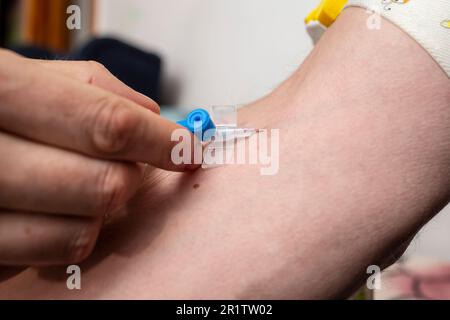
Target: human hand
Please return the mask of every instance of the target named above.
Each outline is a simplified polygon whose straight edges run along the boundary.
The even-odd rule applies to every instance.
[[[147,163],[160,168],[175,171],[182,171],[190,168],[172,164],[170,157],[172,147],[171,132],[179,126],[158,116],[159,106],[150,99],[132,90],[113,76],[102,66],[93,62],[50,62],[26,59],[5,50],[0,51],[0,265],[52,265],[78,262],[88,256],[94,246],[105,215],[113,213],[127,202],[141,184],[142,163]]]

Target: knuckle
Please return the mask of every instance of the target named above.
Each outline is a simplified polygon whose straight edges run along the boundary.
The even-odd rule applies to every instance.
[[[86,83],[91,84],[95,84],[99,78],[101,78],[107,70],[102,64],[92,60],[90,61],[86,61],[76,62],[79,64],[82,75],[82,80]]]
[[[88,69],[89,71],[90,69],[91,74],[101,74],[107,72],[108,72],[106,67],[102,64],[96,61],[91,60],[86,62]]]
[[[92,71],[101,71],[106,70],[106,67],[102,64],[98,62],[93,60],[88,60],[90,61],[86,61],[87,65],[89,66]]]
[[[138,127],[140,119],[129,109],[122,104],[120,99],[108,96],[101,99],[98,103],[98,110],[94,115],[90,126],[91,130],[90,137],[91,135],[92,146],[95,151],[101,154],[112,155],[125,151],[134,136],[135,130]]]
[[[97,208],[93,211],[104,216],[105,215],[118,209],[124,201],[128,190],[127,183],[129,179],[128,172],[124,165],[117,163],[111,163],[106,165],[106,167],[103,172],[99,177],[97,184]]]

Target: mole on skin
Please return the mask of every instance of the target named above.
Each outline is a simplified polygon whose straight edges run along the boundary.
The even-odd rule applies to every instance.
[[[199,184],[195,184],[193,187],[195,189],[197,189],[201,186]]]

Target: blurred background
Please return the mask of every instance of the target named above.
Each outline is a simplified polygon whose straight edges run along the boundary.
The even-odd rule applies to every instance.
[[[113,37],[145,51],[156,54],[162,60],[162,71],[160,77],[160,103],[185,106],[219,104],[245,104],[269,92],[296,69],[312,48],[312,43],[305,30],[303,21],[306,14],[317,5],[317,1],[277,0],[128,0],[1,0],[1,46],[32,45],[65,54],[81,48],[92,37]],[[67,17],[66,8],[71,4],[77,4],[81,9],[82,22],[81,30],[68,30],[65,26]]]
[[[133,88],[151,97],[164,106],[163,115],[175,119],[194,107],[214,105],[244,104],[267,94],[292,73],[301,63],[313,47],[304,27],[304,17],[318,4],[317,0],[114,0],[0,0],[0,46],[13,49],[26,56],[47,59],[63,59],[96,60],[102,63],[114,74]],[[440,261],[450,261],[450,208],[445,208],[416,238],[408,250],[407,256],[418,256]],[[72,4],[80,7],[81,29],[69,30],[66,23],[70,16],[66,9]]]

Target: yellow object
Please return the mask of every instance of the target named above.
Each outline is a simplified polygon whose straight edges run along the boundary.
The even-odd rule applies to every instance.
[[[316,21],[323,25],[323,26],[328,27],[335,21],[347,2],[347,0],[322,0],[318,7],[313,10],[306,18],[304,23],[308,24],[314,21]]]
[[[306,27],[307,31],[314,43],[314,44],[318,42],[323,34],[332,24],[337,18],[347,2],[347,0],[322,0],[318,7],[311,12],[305,19]]]
[[[445,20],[443,21],[442,21],[441,25],[445,28],[449,28],[450,30],[450,20]]]

